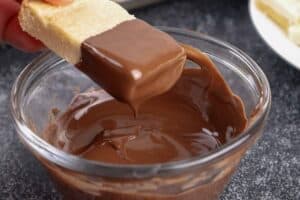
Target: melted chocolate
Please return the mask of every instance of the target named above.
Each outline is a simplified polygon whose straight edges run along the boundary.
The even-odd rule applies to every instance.
[[[179,78],[182,72],[186,57],[184,50],[175,40],[166,33],[162,32],[143,21],[138,19],[124,22],[110,30],[103,33],[87,39],[81,46],[82,58],[82,62],[78,64],[78,68],[90,77],[110,94],[119,100],[129,104],[135,109],[144,101],[152,97],[162,94],[171,88]]]
[[[199,68],[185,68],[180,78],[172,89],[141,104],[138,115],[135,117],[132,110],[128,105],[119,102],[103,90],[93,90],[77,95],[73,100],[66,112],[59,114],[46,130],[43,136],[51,144],[67,152],[81,156],[87,159],[120,164],[141,164],[160,163],[186,159],[209,152],[217,148],[242,132],[246,126],[247,122],[242,102],[238,96],[234,95],[212,62],[206,55],[191,47],[184,45],[185,51],[189,59],[198,64]],[[103,67],[98,65],[97,69]]]

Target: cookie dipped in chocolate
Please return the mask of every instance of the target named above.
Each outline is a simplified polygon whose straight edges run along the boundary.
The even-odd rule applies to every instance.
[[[110,94],[118,100],[129,104],[136,110],[141,103],[152,97],[162,94],[171,88],[179,78],[182,72],[186,57],[184,50],[173,38],[166,33],[162,32],[141,20],[136,19],[121,23],[112,29],[103,33],[87,39],[81,46],[82,57],[82,61],[77,67],[91,78]]]
[[[53,145],[67,152],[92,160],[118,164],[149,164],[183,160],[196,156],[202,155],[216,149],[241,133],[245,128],[247,124],[243,103],[240,98],[234,95],[212,62],[206,55],[191,47],[184,46],[189,59],[198,64],[199,68],[185,68],[179,80],[171,90],[159,96],[152,98],[140,105],[138,116],[134,116],[129,106],[116,100],[103,90],[93,90],[77,95],[73,100],[66,112],[58,114],[57,118],[48,126],[43,135],[44,139]]]

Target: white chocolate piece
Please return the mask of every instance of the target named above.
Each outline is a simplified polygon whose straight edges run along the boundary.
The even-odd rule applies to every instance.
[[[290,40],[297,44],[298,45],[300,45],[300,0],[256,0],[257,7],[263,12],[265,13],[283,29],[287,34]]]
[[[300,24],[298,25],[297,25],[289,27],[288,33],[289,37],[291,40],[292,41],[298,45],[300,46]]]
[[[113,28],[124,21],[136,19],[133,15],[131,15],[123,8],[115,2],[108,0],[74,0],[73,3],[63,6],[55,6],[45,3],[40,0],[24,0],[22,4],[19,19],[21,26],[23,30],[44,43],[48,48],[52,50],[60,56],[64,58],[69,62],[75,64],[79,63],[81,59],[81,51],[80,49],[82,42],[90,37],[100,34]]]
[[[286,20],[287,25],[291,25],[296,24],[300,22],[300,0],[257,0],[258,2],[262,4],[267,8],[274,14],[272,15],[276,15],[280,18],[285,18]]]

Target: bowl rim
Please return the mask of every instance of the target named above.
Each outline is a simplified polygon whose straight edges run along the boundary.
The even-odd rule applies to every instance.
[[[256,134],[253,130],[259,126],[259,122],[267,116],[270,110],[271,104],[271,92],[269,83],[266,76],[256,62],[241,50],[228,43],[207,35],[197,32],[177,28],[167,27],[157,27],[163,31],[174,34],[187,36],[193,38],[204,40],[222,46],[239,56],[239,58],[246,62],[248,67],[251,68],[251,72],[257,75],[262,86],[259,103],[261,109],[256,112],[256,117],[250,122],[248,127],[240,135],[216,150],[212,151],[207,154],[193,157],[189,159],[164,163],[159,164],[137,165],[124,165],[112,164],[95,161],[87,160],[74,155],[69,154],[49,144],[32,131],[26,124],[26,123],[22,117],[21,109],[19,109],[18,100],[19,89],[23,82],[26,81],[26,75],[31,72],[37,62],[41,60],[46,60],[54,54],[50,52],[46,52],[39,56],[24,68],[17,78],[11,90],[10,107],[13,120],[17,131],[20,137],[33,151],[38,153],[38,156],[44,158],[48,161],[58,165],[59,166],[73,171],[89,175],[117,178],[135,178],[137,179],[148,178],[159,175],[166,175],[177,174],[183,171],[196,167],[200,168],[233,151],[251,138]]]

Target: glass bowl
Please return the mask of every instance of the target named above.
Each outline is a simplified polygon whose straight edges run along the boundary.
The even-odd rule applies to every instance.
[[[52,146],[42,139],[40,135],[47,124],[51,109],[56,108],[60,110],[65,110],[76,91],[84,91],[92,87],[99,87],[73,66],[49,51],[42,54],[26,67],[18,77],[12,89],[11,96],[11,109],[17,132],[23,143],[30,149],[33,154],[48,170],[65,199],[97,199],[101,200],[116,199],[156,200],[165,199],[205,200],[217,199],[237,167],[244,154],[255,142],[262,132],[271,106],[271,94],[268,80],[257,64],[243,52],[227,43],[199,33],[173,28],[161,27],[162,30],[168,33],[180,42],[188,44],[200,49],[212,59],[234,92],[243,100],[249,121],[248,128],[241,134],[220,148],[205,155],[195,157],[191,159],[174,162],[150,165],[117,165],[87,160],[64,152]]]

